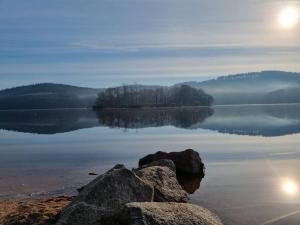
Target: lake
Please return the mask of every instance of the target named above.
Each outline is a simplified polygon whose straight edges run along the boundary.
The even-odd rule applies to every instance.
[[[117,163],[123,163],[129,168],[136,167],[140,158],[157,151],[179,151],[189,148],[198,151],[206,166],[206,175],[199,188],[191,197],[193,203],[202,205],[217,213],[226,225],[234,225],[299,224],[300,216],[300,167],[300,104],[288,105],[217,106],[210,108],[189,108],[110,110],[95,111],[84,109],[39,110],[15,111],[0,111],[0,199],[67,194],[75,194],[78,188],[95,177],[87,174],[91,172],[101,174]]]

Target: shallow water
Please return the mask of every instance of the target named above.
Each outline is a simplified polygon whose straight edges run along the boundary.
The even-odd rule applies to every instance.
[[[192,196],[192,202],[205,206],[216,212],[226,224],[246,225],[263,224],[300,224],[300,190],[297,189],[300,184],[300,105],[260,105],[255,106],[219,106],[211,109],[203,108],[136,110],[109,110],[96,113],[90,110],[80,109],[66,110],[0,111],[0,198],[22,197],[30,195],[73,193],[75,189],[94,178],[88,175],[89,172],[101,173],[117,163],[123,163],[130,167],[136,167],[139,158],[159,150],[166,151],[179,151],[191,147],[199,152],[206,166],[206,177],[202,180],[201,187]]]

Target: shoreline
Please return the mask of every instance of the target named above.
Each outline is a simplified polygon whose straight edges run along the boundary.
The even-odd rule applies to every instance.
[[[58,215],[62,208],[66,207],[71,201],[74,198],[70,196],[56,196],[58,197],[36,199],[0,200],[0,224],[23,224],[23,222],[27,222],[24,224],[44,225],[53,224],[53,221],[56,221]]]
[[[93,111],[102,110],[118,110],[122,109],[126,110],[133,109],[131,110],[148,109],[169,109],[194,108],[204,108],[225,107],[229,107],[250,106],[277,106],[300,105],[300,103],[254,103],[252,104],[214,104],[210,106],[172,106],[150,107],[152,106],[146,107],[114,107],[96,108],[92,107],[72,108],[52,108],[46,109],[42,108],[38,109],[0,109],[0,112],[4,112],[27,111],[46,111],[65,110],[89,110]]]
[[[80,224],[94,224],[95,221],[115,222],[126,225],[133,224],[143,218],[146,225],[150,220],[161,221],[161,218],[168,218],[168,223],[162,222],[157,223],[162,225],[169,224],[174,224],[177,219],[189,224],[201,224],[214,225],[218,225],[222,224],[218,216],[209,210],[199,205],[195,205],[191,203],[189,195],[193,194],[200,186],[201,181],[205,174],[204,165],[198,153],[191,149],[180,152],[158,152],[146,156],[140,159],[138,168],[127,169],[124,165],[118,164],[101,175],[93,174],[98,176],[77,190],[77,194],[72,196],[66,195],[49,196],[48,193],[44,195],[32,195],[25,198],[20,198],[5,200],[0,200],[0,224],[9,225],[48,225],[59,224],[63,225]],[[136,207],[141,210],[139,215],[135,215]],[[169,210],[177,212],[170,217]],[[143,217],[148,214],[150,217]]]

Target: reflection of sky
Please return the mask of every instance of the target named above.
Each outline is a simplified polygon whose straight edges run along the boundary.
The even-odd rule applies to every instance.
[[[93,151],[98,151],[105,150],[108,145],[115,150],[122,150],[121,146],[133,146],[129,148],[126,148],[126,152],[145,154],[149,150],[154,150],[160,146],[167,149],[179,149],[190,146],[200,150],[198,151],[207,153],[212,152],[232,152],[259,151],[263,150],[276,152],[285,146],[285,150],[295,148],[299,141],[299,135],[284,136],[269,138],[223,134],[200,129],[198,130],[189,130],[170,127],[150,128],[135,130],[114,129],[102,127],[93,128],[74,131],[69,133],[65,133],[52,135],[44,135],[17,133],[9,131],[1,131],[1,151],[13,151],[19,148],[26,149],[32,152],[40,152],[39,148],[51,149],[51,152],[82,152],[82,146],[89,148]],[[140,145],[145,146],[145,148],[136,148]],[[157,141],[157,146],[153,143],[153,139]],[[56,146],[53,150],[51,146]],[[64,149],[65,145],[69,147]],[[146,146],[150,148],[147,151]],[[261,149],[257,149],[260,145]]]
[[[214,210],[224,220],[225,224],[240,225],[267,224],[282,218],[286,225],[298,224],[299,218],[298,212],[300,205],[299,193],[291,193],[294,185],[288,184],[286,188],[283,182],[292,181],[296,186],[300,184],[299,172],[300,154],[300,134],[272,137],[231,135],[203,129],[190,129],[175,128],[171,126],[139,129],[107,128],[109,127],[97,127],[50,135],[42,135],[0,130],[1,141],[0,148],[0,195],[13,195],[17,193],[25,193],[55,191],[59,194],[72,190],[84,184],[94,177],[86,175],[90,172],[102,173],[117,163],[123,163],[130,167],[137,166],[138,159],[146,155],[160,150],[165,151],[178,151],[188,148],[193,148],[199,152],[206,166],[206,176],[202,182],[201,187],[192,197],[192,201]],[[260,117],[268,120],[273,117],[262,116]],[[214,118],[210,117],[207,122]]]
[[[291,134],[295,134],[300,132],[300,122],[299,111],[300,109],[298,104],[293,105],[276,105],[236,106],[220,106],[214,107],[214,112],[213,116],[207,118],[203,123],[195,124],[191,127],[196,128],[201,128],[220,131],[219,132],[239,134],[250,135],[259,135],[271,137]]]
[[[125,162],[128,161],[137,163],[138,159],[145,155],[159,150],[168,151],[177,151],[188,148],[193,148],[199,151],[206,162],[232,161],[262,159],[266,158],[277,159],[289,159],[300,158],[298,147],[300,143],[299,135],[293,135],[269,138],[245,136],[241,136],[217,133],[204,130],[192,130],[178,129],[170,127],[141,129],[136,132],[135,130],[129,130],[125,132],[121,129],[100,128],[99,127],[66,133],[53,135],[46,135],[26,134],[2,131],[1,130],[0,163],[3,168],[12,164],[22,164],[30,167],[31,163],[36,164],[48,163],[50,167],[52,162],[66,163],[69,166],[80,163],[86,165],[97,162],[102,163],[113,161]]]
[[[171,127],[149,128],[135,130],[113,129],[105,127],[97,127],[65,133],[52,135],[42,135],[18,133],[0,130],[1,139],[0,154],[0,189],[2,194],[14,194],[22,191],[26,193],[60,189],[64,187],[80,186],[92,178],[88,176],[88,172],[102,172],[118,163],[124,163],[129,167],[136,166],[139,158],[159,150],[168,151],[177,151],[189,148],[194,148],[199,152],[206,165],[206,176],[199,191],[192,197],[192,201],[210,208],[231,225],[253,225],[253,219],[259,224],[269,220],[296,210],[300,206],[298,195],[288,195],[282,191],[282,179],[289,178],[298,181],[300,153],[299,149],[300,135],[290,135],[270,138],[250,136],[243,136],[224,134],[201,129],[193,130],[182,129]]]
[[[284,191],[282,187],[287,180],[291,181],[295,184],[299,184],[300,179],[299,175],[300,169],[299,164],[299,160],[271,160],[267,159],[250,161],[223,163],[209,163],[206,165],[207,169],[207,174],[201,185],[201,187],[192,198],[192,202],[200,204],[210,208],[223,218],[224,224],[240,225],[265,224],[276,224],[294,225],[299,224],[299,218],[300,197],[299,193],[290,194]]]
[[[1,80],[0,89],[13,86],[38,82],[56,82],[98,87],[134,82],[167,84],[189,80],[203,80],[219,74],[223,74],[263,70],[277,70],[300,71],[299,64],[299,28],[287,32],[279,28],[276,21],[277,15],[282,6],[289,3],[298,4],[297,1],[233,1],[227,0],[205,1],[188,0],[144,1],[125,0],[121,3],[114,1],[91,1],[73,0],[72,2],[64,0],[40,1],[36,0],[18,1],[11,1],[5,0],[0,2],[0,52]]]

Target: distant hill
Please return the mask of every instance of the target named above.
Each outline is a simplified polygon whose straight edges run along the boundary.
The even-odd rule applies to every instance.
[[[300,103],[300,73],[296,73],[277,71],[265,71],[261,72],[249,73],[225,76],[202,82],[187,82],[183,83],[202,90],[214,97],[214,104],[222,104],[226,105],[231,104],[258,104],[281,103]]]
[[[101,89],[85,88],[67,85],[47,83],[42,84],[38,84],[18,87],[4,90],[0,91],[0,109],[42,109],[65,108],[77,108],[88,107],[93,105],[97,96]]]
[[[168,92],[175,87],[186,85],[196,89],[201,89],[207,94],[213,97],[215,105],[246,104],[266,104],[289,103],[300,103],[300,73],[285,72],[279,71],[265,71],[225,76],[202,82],[186,82],[174,85],[170,87],[159,86],[135,85],[129,85],[128,88],[138,89],[142,89],[149,93],[154,91],[154,96],[156,101],[160,101],[158,97],[165,96],[160,94]],[[91,107],[95,105],[98,93],[103,92],[109,89],[104,89],[86,88],[60,84],[44,83],[13,88],[0,91],[0,109],[42,109],[65,108],[82,108]]]
[[[271,92],[266,95],[265,96],[263,99],[264,102],[273,103],[299,103],[300,101],[300,87],[296,87],[294,88],[290,88],[282,89]]]

